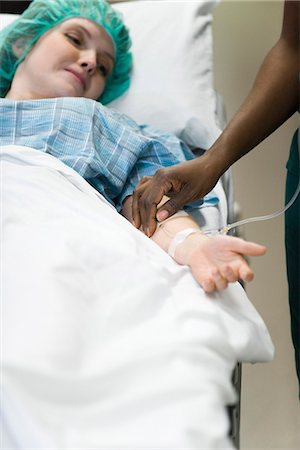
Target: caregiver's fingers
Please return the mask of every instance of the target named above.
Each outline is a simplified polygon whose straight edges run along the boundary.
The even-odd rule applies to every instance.
[[[190,201],[199,198],[191,188],[190,181],[189,170],[186,171],[186,164],[193,162],[188,160],[187,162],[174,166],[161,168],[155,173],[153,177],[145,177],[148,179],[139,183],[133,193],[133,219],[137,227],[142,226],[144,230],[149,237],[153,234],[156,229],[156,217],[160,222],[171,216],[179,210],[184,205]],[[156,216],[157,204],[158,206],[165,195],[172,198],[159,208]]]
[[[152,191],[150,195],[146,195],[149,189],[149,186],[151,190],[151,177],[143,177],[138,184],[136,188],[133,193],[132,210],[132,214],[134,225],[139,229],[143,223],[143,230],[149,237],[155,232],[157,223],[156,220],[157,205],[158,205],[162,197],[159,191],[157,194]],[[146,210],[149,220],[149,224],[147,221],[147,229],[145,226],[146,221],[143,217]]]

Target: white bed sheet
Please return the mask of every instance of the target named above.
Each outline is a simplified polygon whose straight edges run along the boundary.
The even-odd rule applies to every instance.
[[[231,284],[223,293],[205,294],[192,277],[188,268],[177,264],[154,243],[137,230],[111,207],[108,202],[75,172],[53,157],[26,147],[7,146],[1,148],[2,208],[2,374],[2,444],[4,448],[73,449],[167,449],[218,449],[233,448],[228,436],[229,423],[226,406],[236,400],[231,381],[232,370],[237,361],[270,361],[273,356],[273,345],[264,323],[239,284]]]

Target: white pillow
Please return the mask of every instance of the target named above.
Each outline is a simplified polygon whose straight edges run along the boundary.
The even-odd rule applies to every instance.
[[[17,14],[11,14],[5,13],[7,14],[0,14],[0,30],[1,30],[6,26],[8,25],[19,17]]]
[[[212,12],[219,0],[206,1],[202,0],[194,1],[185,0],[181,1],[142,1],[135,2],[127,2],[112,5],[123,13],[125,23],[130,29],[133,45],[134,66],[130,90],[120,98],[114,101],[109,105],[134,118],[139,123],[146,123],[179,134],[187,127],[196,126],[198,135],[203,137],[202,148],[210,146],[220,132],[216,124],[216,95],[213,87],[212,20]]]

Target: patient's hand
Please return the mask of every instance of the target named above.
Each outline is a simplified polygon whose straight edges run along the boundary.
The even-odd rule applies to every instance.
[[[264,246],[254,243],[245,241],[239,238],[222,235],[208,237],[197,233],[189,236],[176,248],[175,255],[175,260],[181,264],[186,264],[190,266],[193,276],[201,285],[205,291],[209,293],[215,290],[221,290],[226,288],[229,282],[234,282],[238,280],[249,281],[253,280],[253,273],[243,256],[258,256],[262,255],[267,251]]]
[[[226,288],[229,282],[234,282],[239,280],[250,281],[253,279],[253,273],[244,257],[245,256],[259,256],[264,254],[266,250],[264,246],[238,238],[224,235],[220,235],[208,237],[200,233],[195,233],[190,235],[180,244],[176,248],[174,258],[179,264],[189,265],[193,275],[206,292],[210,293],[216,290],[221,290]],[[152,238],[161,248],[167,251],[170,243],[170,236],[175,236],[177,232],[186,228],[197,228],[198,226],[191,217],[173,218],[163,226],[157,229]],[[131,207],[132,197],[128,197],[123,204],[123,215],[132,221],[131,212]]]

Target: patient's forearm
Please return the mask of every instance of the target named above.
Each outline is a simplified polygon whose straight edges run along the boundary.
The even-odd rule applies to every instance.
[[[200,233],[200,228],[196,222],[189,216],[178,217],[176,215],[164,222],[158,225],[156,230],[151,239],[155,242],[164,250],[168,252],[171,242],[177,234],[181,231],[188,229],[195,229],[195,233],[192,234],[198,235],[197,236],[196,240],[209,239]],[[180,264],[189,265],[189,251],[190,247],[187,243],[191,241],[190,240],[191,235],[186,238],[180,246],[180,251],[176,248],[173,258]]]

